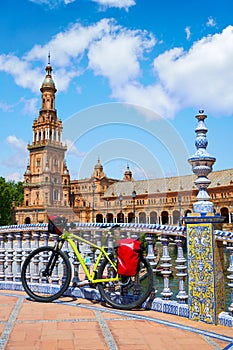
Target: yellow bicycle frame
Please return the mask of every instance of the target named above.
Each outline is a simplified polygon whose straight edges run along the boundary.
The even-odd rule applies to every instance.
[[[105,256],[105,257],[109,262],[112,267],[116,272],[117,274],[117,267],[113,261],[111,259],[103,246],[101,247],[100,247],[89,241],[81,237],[67,231],[66,231],[61,235],[61,239],[68,242],[75,254],[82,267],[85,274],[90,284],[91,283],[98,283],[105,282],[118,281],[119,279],[118,274],[113,278],[96,279],[95,277],[98,269],[98,266],[103,255]],[[76,245],[74,241],[74,239],[82,242],[91,246],[96,249],[100,251],[98,255],[97,259],[93,267],[93,270],[91,274],[90,273],[85,262]]]

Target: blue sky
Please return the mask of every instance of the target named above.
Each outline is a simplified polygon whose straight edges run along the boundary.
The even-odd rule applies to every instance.
[[[1,120],[0,139],[0,175],[9,180],[22,181],[28,158],[27,144],[32,142],[32,124],[42,106],[40,89],[45,73],[45,68],[50,50],[53,75],[57,90],[56,103],[58,117],[62,119],[64,128],[63,140],[68,147],[66,160],[72,179],[89,177],[99,156],[108,177],[121,178],[128,163],[136,180],[140,179],[187,174],[192,172],[187,160],[195,151],[195,128],[197,124],[195,117],[199,109],[204,109],[208,117],[206,121],[209,153],[217,159],[213,170],[232,168],[233,130],[233,1],[197,0],[193,1],[179,0],[30,0],[1,1],[0,42],[0,116]]]

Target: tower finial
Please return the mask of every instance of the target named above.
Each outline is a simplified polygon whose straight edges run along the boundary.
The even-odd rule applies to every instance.
[[[50,52],[49,50],[48,57],[48,65],[50,65]]]

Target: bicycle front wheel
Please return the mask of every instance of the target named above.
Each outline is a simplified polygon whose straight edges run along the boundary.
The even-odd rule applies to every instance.
[[[71,279],[71,267],[70,262],[66,254],[62,251],[55,251],[54,247],[45,246],[38,248],[30,253],[23,263],[21,274],[21,278],[22,284],[26,292],[30,297],[39,302],[50,302],[62,296],[69,286]]]
[[[153,287],[153,271],[147,259],[143,258],[140,260],[138,272],[135,276],[131,277],[121,276],[119,274],[119,278],[117,281],[103,282],[98,284],[98,288],[103,299],[109,304],[115,308],[119,309],[128,310],[135,308],[141,307],[142,303],[146,300],[152,291]],[[99,279],[113,278],[117,276],[117,272],[115,270],[111,265],[107,259],[104,259],[100,266],[97,274]]]

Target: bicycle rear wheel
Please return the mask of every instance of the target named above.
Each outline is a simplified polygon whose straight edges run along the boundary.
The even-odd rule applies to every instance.
[[[30,297],[39,302],[50,302],[60,297],[68,289],[71,279],[71,267],[70,262],[66,254],[62,251],[55,251],[53,247],[46,246],[38,248],[30,253],[23,263],[21,274],[21,278],[22,284],[26,292]]]
[[[103,299],[109,304],[115,308],[119,309],[128,310],[135,308],[140,307],[150,294],[153,288],[153,271],[147,259],[141,258],[139,265],[138,273],[134,277],[119,276],[119,280],[112,282],[103,282],[98,284],[98,288]],[[97,275],[98,279],[110,278],[114,278],[117,274],[114,268],[110,265],[108,260],[104,259],[99,268]]]

